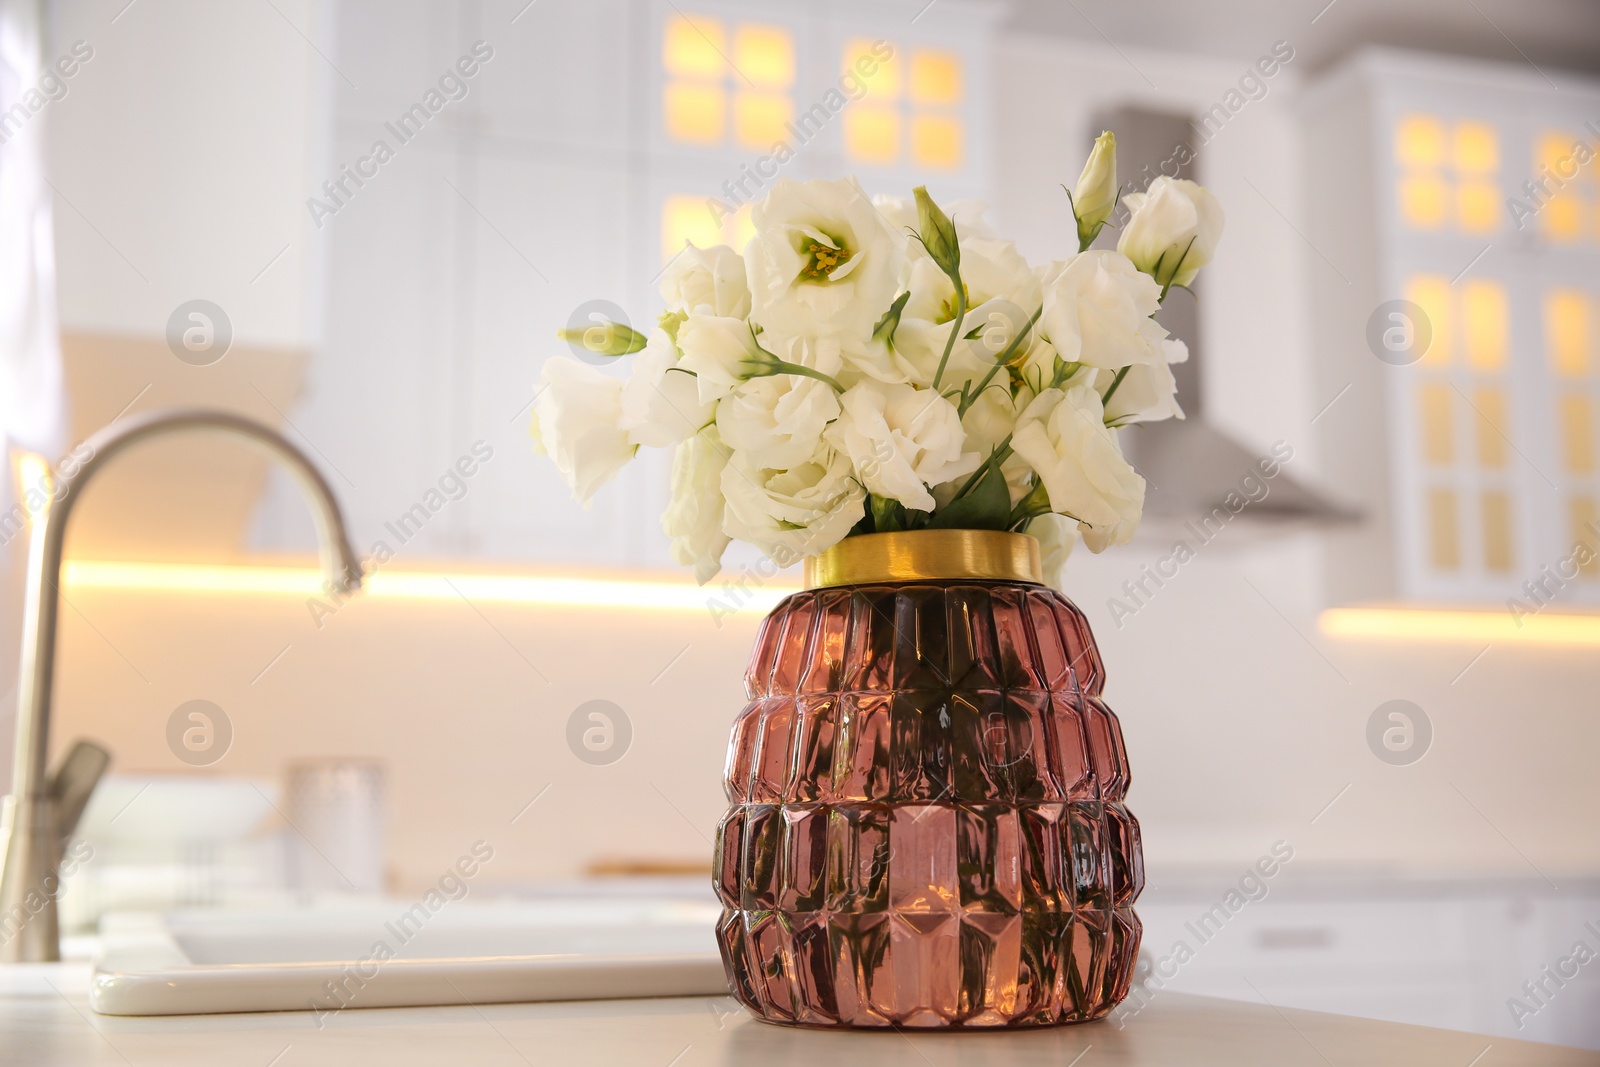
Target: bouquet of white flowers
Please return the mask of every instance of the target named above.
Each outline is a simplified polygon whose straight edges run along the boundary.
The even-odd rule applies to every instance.
[[[584,504],[642,447],[675,447],[671,501],[662,519],[674,558],[708,582],[732,538],[747,541],[785,567],[855,534],[936,528],[1026,531],[1040,538],[1053,579],[1080,533],[1092,552],[1130,540],[1140,519],[1146,483],[1122,456],[1117,427],[1182,415],[1169,365],[1188,353],[1153,317],[1172,287],[1188,285],[1213,254],[1224,220],[1214,196],[1193,182],[1162,177],[1123,199],[1131,211],[1115,251],[1088,250],[1118,204],[1114,137],[1101,134],[1071,196],[1077,226],[1078,254],[1037,269],[982,223],[982,205],[956,204],[948,215],[919,186],[913,200],[867,196],[855,180],[779,181],[751,213],[755,234],[746,249],[685,247],[663,275],[664,315],[648,336],[614,321],[561,335],[599,357],[637,356],[626,381],[570,357],[547,361],[534,411],[533,435]]]

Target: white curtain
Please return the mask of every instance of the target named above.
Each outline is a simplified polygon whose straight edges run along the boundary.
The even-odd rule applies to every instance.
[[[48,99],[41,91],[43,25],[42,0],[0,0],[0,441],[56,458],[64,446],[64,402],[56,307],[51,188],[46,178]],[[9,487],[9,462],[2,476]]]

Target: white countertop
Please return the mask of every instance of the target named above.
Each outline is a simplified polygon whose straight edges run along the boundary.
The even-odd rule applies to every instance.
[[[1600,1064],[1600,1053],[1296,1010],[1163,993],[1120,1028],[1112,1021],[1016,1033],[818,1032],[771,1026],[751,1020],[730,997],[389,1009],[348,1010],[319,1022],[311,1013],[132,1018],[97,1016],[88,1008],[86,964],[0,965],[0,1064],[45,1067],[232,1065],[255,1067],[368,1064],[385,1067],[451,1064],[613,1064],[641,1067],[876,1065],[931,1067],[978,1065],[1261,1067],[1355,1067],[1558,1067]]]

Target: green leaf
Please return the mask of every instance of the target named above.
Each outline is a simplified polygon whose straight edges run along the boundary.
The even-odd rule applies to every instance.
[[[882,316],[875,326],[871,336],[873,340],[881,341],[892,348],[894,334],[900,321],[903,310],[911,294],[908,290],[895,299],[888,311]]]
[[[998,464],[990,464],[970,491],[934,512],[929,523],[929,528],[1005,530],[1008,526],[1011,512],[1009,492]]]
[[[897,500],[872,495],[868,498],[876,532],[897,532],[906,529],[906,512],[904,506]]]

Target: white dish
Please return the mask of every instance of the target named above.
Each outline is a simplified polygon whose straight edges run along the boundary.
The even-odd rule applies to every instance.
[[[682,900],[603,899],[449,903],[430,913],[425,905],[396,901],[293,910],[132,913],[105,916],[91,982],[91,1004],[98,1013],[118,1015],[158,1015],[297,1010],[325,1013],[351,1008],[724,994],[727,987],[713,931],[719,909],[714,903]]]

